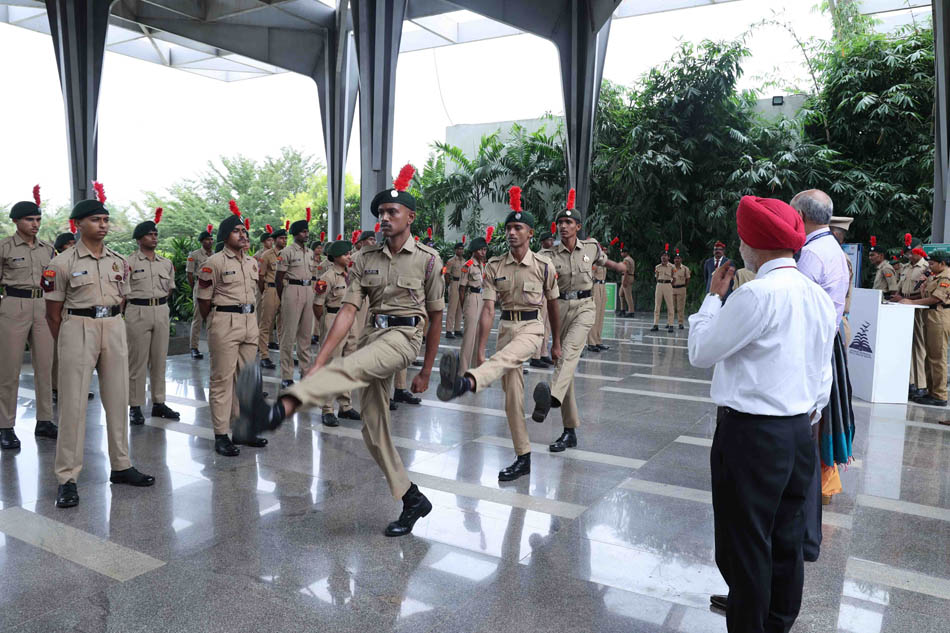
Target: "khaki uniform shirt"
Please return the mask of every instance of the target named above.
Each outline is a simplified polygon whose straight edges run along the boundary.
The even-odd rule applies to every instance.
[[[52,245],[35,237],[33,248],[24,240],[17,233],[0,241],[0,286],[29,290],[39,288],[43,277],[43,271],[49,263],[56,255]]]
[[[333,264],[325,257],[321,257],[321,261],[317,261],[314,255],[312,266],[312,280],[316,281],[322,278],[325,273],[333,268]]]
[[[929,266],[925,260],[921,259],[917,264],[912,265],[908,263],[902,267],[903,274],[900,283],[900,295],[906,298],[914,298],[921,293],[924,284],[922,281],[927,275],[929,271]]]
[[[202,247],[189,253],[186,264],[186,273],[190,273],[196,277],[203,264],[213,253],[206,253]]]
[[[483,284],[484,270],[482,265],[474,257],[465,262],[461,269],[461,286],[468,288],[482,288]]]
[[[280,256],[278,260],[277,267],[277,272],[285,272],[285,278],[306,282],[308,283],[312,280],[313,257],[312,250],[305,246],[301,247],[295,243],[289,245],[280,251]]]
[[[175,288],[174,269],[172,261],[155,253],[154,261],[149,260],[141,250],[136,251],[125,259],[131,270],[128,298],[141,299],[149,299],[165,297]]]
[[[687,284],[691,277],[691,273],[689,268],[682,265],[678,268],[674,265],[673,268],[672,279],[674,287],[681,287],[687,285]]]
[[[454,256],[446,263],[446,273],[451,278],[447,280],[447,283],[460,280],[462,267],[465,261],[462,257]]]
[[[197,298],[211,301],[214,306],[232,306],[242,304],[253,304],[257,301],[255,295],[259,273],[257,261],[245,252],[235,253],[226,247],[206,260],[199,272]]]
[[[593,268],[594,280],[604,282],[606,279],[607,270],[605,266],[594,266]]]
[[[743,267],[736,271],[733,282],[733,291],[742,285],[756,279],[756,274],[751,272],[749,269]]]
[[[657,281],[672,281],[674,268],[673,264],[669,263],[665,264],[658,264],[655,268],[655,277]]]
[[[485,301],[498,301],[502,310],[515,311],[527,311],[540,309],[545,300],[558,298],[559,292],[553,263],[542,253],[535,253],[529,250],[521,262],[517,262],[510,253],[491,258],[487,263],[483,283],[483,296]]]
[[[368,298],[370,313],[407,317],[418,316],[426,324],[429,312],[443,311],[445,305],[443,280],[441,273],[442,263],[437,251],[410,238],[403,245],[399,251],[391,254],[387,241],[372,247],[363,247],[349,272],[349,288],[342,302],[352,304],[359,310],[364,299]]]
[[[943,308],[950,306],[950,268],[945,268],[942,272],[928,278],[923,287],[922,297],[936,297],[941,300]]]
[[[121,255],[104,245],[102,255],[97,259],[80,239],[75,246],[54,257],[43,274],[43,287],[45,300],[63,302],[66,309],[79,309],[97,306],[118,306],[128,294],[130,270],[129,265]]]
[[[884,291],[886,293],[892,293],[897,291],[899,286],[898,281],[898,277],[890,263],[883,261],[877,268],[873,284],[872,289]]]
[[[602,250],[596,239],[577,239],[573,251],[569,251],[563,242],[551,248],[540,251],[539,255],[553,263],[557,274],[556,281],[560,295],[574,291],[590,291],[593,285],[593,265],[602,266],[607,260],[607,255]]]
[[[622,263],[625,265],[626,269],[622,277],[621,283],[624,287],[632,285],[634,281],[635,271],[635,260],[629,255],[624,258]]]
[[[262,254],[260,260],[259,275],[263,276],[265,284],[274,284],[276,276],[277,266],[280,258],[275,246]]]
[[[313,304],[320,305],[329,308],[340,308],[348,287],[348,272],[340,267],[327,262],[331,265],[316,282]]]
[[[849,273],[849,284],[845,299],[845,303],[843,313],[844,316],[849,316],[853,287],[854,289],[854,272],[850,257],[846,259],[848,265]]]

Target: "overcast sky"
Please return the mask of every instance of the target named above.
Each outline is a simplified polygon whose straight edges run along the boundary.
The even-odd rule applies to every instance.
[[[99,175],[110,199],[123,203],[139,199],[142,190],[162,191],[173,182],[202,170],[209,159],[237,153],[260,159],[288,144],[325,158],[315,83],[292,73],[228,83],[107,52],[104,68],[99,111]],[[527,34],[400,55],[397,73],[394,164],[423,163],[433,140],[444,140],[446,125],[510,120],[564,113],[556,51],[549,42]],[[41,183],[44,197],[54,205],[69,202],[69,184],[63,104],[50,37],[0,23],[0,206],[30,197],[33,184]],[[650,67],[667,59],[681,41],[735,38],[755,22],[780,11],[802,37],[830,35],[828,19],[814,10],[815,0],[741,0],[724,4],[614,21],[605,62],[605,78],[628,85]],[[769,27],[757,30],[747,41],[753,55],[747,62],[741,88],[756,88],[775,69],[807,86],[802,60],[791,37],[779,28]],[[358,125],[354,125],[347,170],[359,179]]]

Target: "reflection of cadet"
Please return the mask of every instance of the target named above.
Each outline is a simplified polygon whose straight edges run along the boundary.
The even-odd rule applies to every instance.
[[[656,282],[654,314],[654,322],[650,331],[658,331],[658,326],[661,309],[661,303],[665,304],[668,322],[667,326],[667,330],[673,332],[674,313],[672,285],[673,281],[674,267],[669,261],[669,245],[667,244],[664,251],[661,255],[661,263],[656,266],[654,271]]]
[[[913,397],[926,395],[928,385],[925,369],[926,349],[924,322],[924,315],[922,310],[915,310],[914,319],[914,330],[909,395]],[[904,298],[914,300],[920,299],[922,289],[930,272],[926,259],[926,252],[917,245],[910,252],[910,263],[902,267],[899,292],[895,299]],[[905,237],[905,245],[909,246],[914,243],[911,234],[907,233]]]
[[[458,352],[444,353],[440,361],[440,384],[437,391],[438,398],[446,402],[469,392],[482,392],[500,377],[505,395],[505,408],[516,455],[516,461],[498,473],[499,481],[510,481],[530,473],[531,447],[525,421],[523,364],[543,343],[543,325],[540,319],[539,309],[542,303],[547,302],[553,331],[552,358],[560,358],[560,333],[558,313],[556,277],[553,262],[544,254],[534,254],[529,247],[535,223],[534,217],[521,209],[521,188],[516,186],[509,190],[511,211],[505,219],[505,228],[509,249],[507,254],[491,258],[485,268],[483,306],[478,328],[478,342],[476,348],[478,366],[465,372],[461,371]],[[493,323],[496,300],[501,304],[501,319],[499,323],[496,353],[485,361],[485,346]]]
[[[487,242],[483,237],[473,239],[469,247],[470,259],[463,264],[460,285],[460,299],[463,306],[463,339],[460,351],[460,372],[464,373],[469,367],[477,366],[477,359],[475,353],[475,345],[477,332],[483,304],[482,294],[487,251]]]
[[[193,316],[190,334],[190,346],[192,359],[202,359],[203,355],[198,349],[201,328],[205,320],[197,306],[197,286],[195,282],[197,275],[206,259],[212,255],[213,237],[212,239],[213,226],[209,223],[206,230],[200,233],[197,239],[202,247],[189,253],[186,265],[186,271],[189,285],[192,289],[193,301]]]
[[[464,254],[464,244],[460,242],[455,244],[455,255],[445,263],[445,284],[448,289],[448,303],[446,321],[446,338],[450,339],[462,336],[462,332],[457,328],[461,327],[462,313],[459,297],[459,287],[461,276],[461,269],[465,261]]]
[[[145,381],[148,372],[152,404],[151,417],[179,420],[181,416],[165,404],[165,377],[169,335],[169,312],[168,299],[175,288],[174,269],[172,261],[155,253],[158,240],[157,226],[161,218],[162,210],[160,206],[156,211],[154,221],[146,221],[139,224],[133,229],[133,239],[138,240],[139,250],[125,259],[131,271],[125,316],[129,354],[129,418],[132,425],[144,424],[145,419],[140,407],[145,403]]]
[[[390,382],[396,372],[407,367],[419,352],[425,329],[426,341],[424,366],[412,381],[412,392],[419,393],[426,391],[439,342],[444,295],[440,258],[434,249],[417,243],[412,239],[411,226],[415,216],[415,200],[407,191],[414,169],[408,164],[401,171],[392,188],[382,191],[371,201],[371,211],[380,221],[385,244],[365,248],[350,270],[350,286],[315,363],[301,382],[291,387],[271,406],[264,399],[260,371],[256,364],[246,368],[240,379],[241,422],[251,429],[275,428],[297,410],[320,405],[325,398],[344,391],[361,388],[363,435],[367,448],[386,477],[393,496],[403,502],[402,514],[384,530],[387,536],[401,536],[410,533],[417,520],[429,514],[433,506],[410,479],[390,434],[389,397]],[[354,354],[329,362],[331,351],[340,344],[353,324],[356,312],[365,299],[369,300],[370,321]]]
[[[310,342],[313,327],[312,298],[312,274],[313,256],[307,244],[311,211],[308,206],[305,220],[298,220],[290,225],[290,234],[294,242],[281,250],[277,266],[276,281],[278,295],[280,299],[282,319],[282,330],[280,334],[280,361],[281,387],[285,388],[293,383],[294,365],[294,350],[295,344],[301,375],[310,365]]]
[[[542,318],[544,326],[544,330],[542,344],[534,356],[530,359],[529,364],[531,367],[542,368],[547,368],[555,364],[553,360],[547,354],[547,345],[551,335],[550,321],[547,312],[546,302],[543,302],[541,308]],[[551,232],[542,233],[540,237],[540,242],[541,250],[553,248],[554,242],[554,234],[557,226],[552,221],[551,228]]]
[[[635,305],[633,297],[633,286],[635,278],[635,262],[630,253],[621,242],[621,254],[623,257],[622,262],[624,266],[621,282],[621,297],[623,301],[623,305],[619,315],[621,318],[626,317],[633,318],[635,314]]]
[[[674,267],[673,271],[672,288],[673,302],[678,321],[678,329],[684,329],[685,312],[687,291],[687,286],[691,277],[691,273],[690,269],[682,264],[682,258],[678,249],[676,249],[673,263]]]
[[[258,288],[261,293],[261,309],[258,323],[259,327],[258,348],[261,366],[268,369],[276,369],[275,365],[269,356],[269,342],[277,313],[280,307],[280,299],[277,292],[276,275],[280,251],[286,247],[287,232],[285,228],[270,232],[273,239],[273,247],[262,253],[259,262],[259,269]]]
[[[912,399],[920,404],[947,407],[947,365],[948,337],[950,337],[950,263],[950,254],[946,251],[937,251],[930,255],[930,269],[931,273],[922,290],[922,298],[914,300],[905,299],[900,302],[927,306],[928,310],[916,310],[924,313],[926,340],[926,377],[930,390],[928,395],[917,396]]]
[[[94,183],[98,199],[80,201],[69,216],[79,223],[81,239],[77,245],[54,258],[43,275],[42,287],[45,293],[48,323],[61,357],[70,361],[60,364],[58,376],[60,429],[57,444],[55,471],[59,483],[56,504],[60,508],[76,506],[79,501],[77,482],[83,461],[87,400],[83,396],[87,393],[94,369],[98,373],[100,397],[106,414],[106,435],[111,468],[110,483],[151,486],[155,478],[141,473],[131,466],[129,458],[128,429],[124,413],[128,402],[129,372],[126,330],[121,317],[122,304],[128,291],[129,268],[122,256],[105,246],[104,239],[109,229],[109,212],[103,205],[105,195],[101,184]]]
[[[51,372],[53,361],[53,339],[46,321],[46,309],[40,284],[43,278],[43,271],[55,254],[52,245],[37,238],[41,222],[39,185],[34,188],[34,201],[17,202],[11,209],[10,216],[16,227],[15,234],[0,241],[0,283],[4,288],[4,296],[0,302],[0,335],[4,337],[3,354],[0,370],[0,449],[15,449],[21,446],[14,430],[20,371],[25,347],[29,341],[36,396],[36,424],[34,432],[36,437],[57,438],[57,428],[52,422],[52,391]]]
[[[587,350],[598,353],[609,349],[609,347],[602,344],[602,335],[605,313],[604,315],[606,300],[606,278],[607,268],[604,266],[594,266],[593,267],[593,286],[592,290],[595,309],[595,320],[587,339]],[[606,253],[606,247],[602,244],[600,249]]]
[[[885,298],[899,291],[897,275],[892,265],[886,261],[884,251],[877,246],[876,236],[870,236],[869,259],[876,271],[872,289],[880,290],[884,293]]]

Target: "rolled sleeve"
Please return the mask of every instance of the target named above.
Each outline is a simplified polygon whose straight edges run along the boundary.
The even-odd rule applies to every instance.
[[[445,305],[444,296],[444,278],[438,273],[442,268],[443,263],[439,257],[434,255],[427,265],[425,285],[426,303],[426,311],[430,313],[444,310]]]
[[[343,299],[343,303],[351,304],[359,310],[363,302],[366,295],[361,284],[364,268],[364,262],[362,257],[355,257],[353,266],[349,270],[348,275],[349,279],[349,283],[347,291]]]
[[[211,300],[213,296],[215,286],[218,281],[216,272],[213,267],[207,265],[203,265],[198,273],[198,280],[196,298],[204,300]]]
[[[44,280],[47,284],[44,288],[44,298],[51,301],[64,302],[66,299],[66,286],[68,283],[68,276],[66,270],[61,266],[61,262],[54,259],[48,265],[44,273]],[[53,285],[51,289],[47,290],[50,284]],[[52,276],[48,275],[52,272]]]
[[[495,267],[491,262],[486,266],[483,278],[482,290],[483,300],[495,302],[497,298],[496,288],[494,283],[495,279],[496,271]]]

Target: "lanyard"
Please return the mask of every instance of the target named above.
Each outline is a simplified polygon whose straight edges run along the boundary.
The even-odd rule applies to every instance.
[[[832,235],[830,230],[828,230],[813,236],[806,241],[805,245],[807,245],[814,241],[823,237]]]

